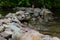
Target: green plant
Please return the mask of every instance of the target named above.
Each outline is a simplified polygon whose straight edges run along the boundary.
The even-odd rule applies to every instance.
[[[20,0],[22,1],[19,0],[18,2],[18,6],[30,6],[30,1],[28,0]]]

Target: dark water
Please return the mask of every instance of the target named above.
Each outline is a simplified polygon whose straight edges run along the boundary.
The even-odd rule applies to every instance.
[[[51,22],[51,24],[46,26],[43,26],[49,30],[41,30],[40,32],[44,34],[48,34],[48,35],[60,37],[60,21],[56,22],[52,24]]]

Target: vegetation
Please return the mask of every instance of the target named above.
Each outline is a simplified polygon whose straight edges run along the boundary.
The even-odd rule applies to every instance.
[[[3,7],[12,7],[23,6],[27,6],[27,7],[32,5],[33,4],[36,6],[40,7],[44,7],[45,6],[47,8],[57,7],[56,8],[60,7],[60,0],[0,0],[0,8]],[[37,6],[37,4],[38,4],[38,5]]]
[[[56,10],[57,12],[60,12],[58,9],[60,8],[60,0],[0,0],[0,10],[4,10],[5,11],[5,10],[10,10],[11,11],[13,8],[15,8],[15,7],[23,7],[24,6],[24,7],[32,7],[32,5],[34,5],[34,7],[38,7],[41,8],[41,7],[44,7],[49,9],[52,9],[52,11],[54,11],[56,13],[56,16],[58,16],[58,14],[56,13]],[[56,9],[57,8],[57,9]],[[57,10],[58,10],[58,11]]]

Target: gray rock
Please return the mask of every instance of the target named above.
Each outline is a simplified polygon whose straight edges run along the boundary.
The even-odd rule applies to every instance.
[[[43,40],[52,40],[52,37],[48,35],[44,35],[42,39]]]
[[[19,10],[25,11],[26,8],[24,7],[17,7],[12,10],[21,11]]]
[[[12,13],[8,13],[5,17],[11,17],[12,15]]]
[[[7,40],[5,38],[1,37],[0,36],[0,40]]]
[[[40,8],[36,8],[35,7],[34,12],[36,12],[40,13],[41,11],[41,9]]]
[[[35,9],[31,8],[26,8],[26,12],[33,13],[33,10]]]
[[[25,18],[24,11],[18,11],[17,13],[16,11],[16,15],[18,19],[19,20],[24,20]]]
[[[45,8],[42,8],[40,13],[41,17],[41,18],[45,18],[43,19],[44,23],[50,22],[48,21],[52,19],[52,12],[49,10]]]
[[[12,35],[12,31],[5,31],[0,34],[3,38],[4,37],[7,38]]]
[[[4,26],[0,26],[0,31],[1,33],[4,29]]]
[[[37,8],[35,8],[34,11],[34,16],[39,16],[41,9]]]
[[[51,39],[56,40],[60,40],[58,37],[54,37]]]
[[[42,8],[40,14],[41,15],[46,15],[51,14],[53,13],[49,10],[48,9]]]
[[[26,20],[30,19],[30,15],[27,11],[25,14],[26,19],[25,17]]]

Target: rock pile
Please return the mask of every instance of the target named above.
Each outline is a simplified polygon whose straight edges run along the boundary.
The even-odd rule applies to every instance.
[[[52,37],[48,35],[44,35],[33,29],[32,29],[29,26],[25,25],[23,23],[21,23],[22,20],[27,20],[30,19],[30,18],[35,16],[35,17],[37,17],[37,15],[39,15],[38,13],[40,13],[40,9],[37,8],[37,9],[35,9],[35,11],[34,11],[35,14],[34,14],[34,16],[29,13],[31,11],[32,14],[33,12],[30,10],[30,11],[29,10],[26,10],[27,12],[24,11],[19,11],[15,13],[9,13],[5,17],[0,19],[0,40],[60,40],[58,37]],[[28,8],[27,8],[28,9]],[[30,9],[30,8],[29,9]],[[37,14],[36,14],[37,13]],[[36,14],[36,15],[35,15]],[[30,26],[31,26],[31,25]]]
[[[48,20],[52,20],[53,19],[52,16],[53,13],[49,10],[45,8],[40,8],[42,9],[38,8],[30,8],[22,7],[18,7],[17,6],[16,11],[20,11],[20,10],[25,12],[26,14],[24,15],[28,17],[28,19],[32,17],[32,18],[36,18],[40,19],[41,22],[43,19],[44,22],[48,22]]]

